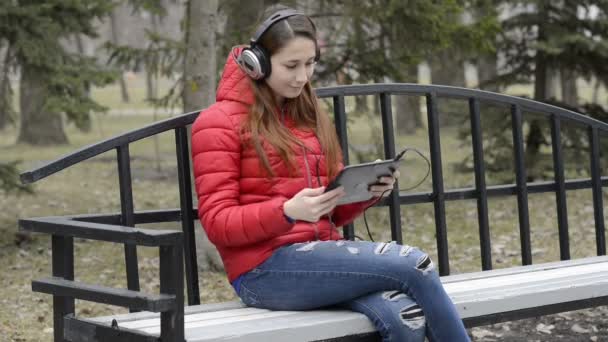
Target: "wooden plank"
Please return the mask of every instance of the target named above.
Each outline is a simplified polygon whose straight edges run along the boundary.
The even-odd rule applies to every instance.
[[[72,315],[64,316],[64,324],[65,328],[64,332],[64,336],[67,341],[86,341],[90,342],[99,341],[126,342],[162,342],[158,336],[151,335],[136,331],[132,331],[124,328],[116,329],[110,326],[98,323],[92,322],[86,319],[76,318]]]
[[[524,272],[508,274],[483,278],[474,278],[456,282],[444,283],[444,287],[450,291],[457,291],[461,289],[473,289],[477,288],[481,289],[489,287],[508,286],[516,286],[527,283],[536,279],[548,282],[553,279],[566,278],[572,279],[573,283],[577,282],[577,277],[584,274],[590,274],[594,273],[608,275],[608,262],[604,263],[581,265],[564,268],[554,268],[543,270],[537,270],[529,272]]]
[[[252,308],[246,307],[247,308],[220,311],[185,315],[185,323],[190,324],[199,322],[210,321],[223,320],[227,322],[232,320],[266,318],[268,313],[274,313],[279,312],[288,316],[296,311],[274,311],[263,309]],[[158,318],[149,319],[127,322],[126,323],[118,322],[123,326],[134,329],[143,329],[158,326]]]
[[[443,284],[454,282],[486,278],[497,277],[521,273],[528,273],[532,271],[536,271],[554,269],[572,267],[589,264],[608,263],[608,256],[594,256],[596,257],[591,257],[576,259],[565,261],[559,261],[532,265],[520,266],[491,270],[493,271],[485,271],[465,273],[443,277],[441,279]]]
[[[185,307],[185,314],[186,316],[198,313],[228,310],[246,308],[247,306],[239,300],[234,301],[188,306]],[[108,324],[114,319],[123,323],[138,320],[151,319],[160,317],[158,313],[146,311],[140,311],[142,312],[96,317],[87,319],[93,322],[104,323]]]
[[[481,298],[478,300],[470,300],[464,303],[454,302],[462,319],[466,318],[524,309],[582,300],[593,298],[600,298],[608,296],[606,288],[608,287],[608,280],[600,283],[594,282],[573,286],[566,288],[559,288],[542,291],[516,294],[512,296],[504,296],[495,298],[489,297]]]
[[[558,312],[561,305],[566,309],[578,302],[588,302],[594,298],[603,300],[608,298],[608,257],[603,256],[567,261],[518,267],[451,276],[442,278],[446,290],[453,300],[461,317],[466,320],[478,317],[496,317],[514,312],[528,312],[527,317],[537,308],[549,308],[554,312]],[[368,318],[359,313],[341,310],[290,311],[275,311],[245,307],[239,300],[234,302],[202,305],[187,308],[185,319],[186,337],[188,342],[218,341],[270,341],[275,340],[306,341],[338,338],[342,336],[370,333],[375,330]],[[118,326],[156,335],[160,330],[158,315],[140,312],[138,320],[132,320],[133,315],[123,315]],[[106,321],[119,316],[107,316]]]
[[[279,317],[269,320],[237,322],[233,323],[228,326],[224,325],[207,326],[187,330],[186,337],[189,342],[217,341],[221,339],[223,341],[291,341],[309,341],[327,339],[376,331],[374,326],[368,318],[362,314],[343,310],[332,311],[326,310],[324,311],[311,311],[299,312],[295,315]]]

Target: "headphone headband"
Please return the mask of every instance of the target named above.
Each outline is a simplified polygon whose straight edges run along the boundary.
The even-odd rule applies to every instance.
[[[236,59],[236,61],[243,71],[253,79],[256,80],[261,80],[270,75],[271,69],[270,55],[258,41],[261,37],[271,26],[280,21],[292,16],[299,15],[305,16],[304,14],[293,9],[285,9],[276,12],[264,21],[256,31],[254,35],[251,39],[250,46],[245,48]],[[316,50],[315,62],[319,57],[319,49],[317,44],[315,42]],[[308,18],[315,31],[317,30],[313,22]]]
[[[304,14],[293,9],[285,9],[277,12],[272,15],[264,21],[256,31],[254,35],[251,39],[251,46],[255,45],[260,38],[271,26],[277,22],[289,17],[297,15],[304,15]]]

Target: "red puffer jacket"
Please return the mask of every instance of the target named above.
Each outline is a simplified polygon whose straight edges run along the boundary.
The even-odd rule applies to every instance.
[[[326,216],[315,224],[303,221],[292,224],[284,217],[283,204],[305,187],[319,187],[328,183],[324,158],[320,144],[314,132],[298,130],[286,114],[285,126],[310,149],[309,153],[303,150],[295,154],[296,164],[300,171],[298,176],[289,176],[288,168],[274,149],[265,145],[268,159],[275,174],[274,178],[268,179],[253,147],[244,148],[239,137],[240,126],[255,99],[248,79],[230,55],[227,61],[217,90],[216,103],[200,113],[192,127],[192,144],[193,166],[198,202],[199,218],[211,242],[218,248],[230,282],[265,261],[275,250],[283,245],[314,240],[317,235],[320,240],[343,239],[336,227],[351,223],[372,201],[337,206],[332,215],[334,228]]]

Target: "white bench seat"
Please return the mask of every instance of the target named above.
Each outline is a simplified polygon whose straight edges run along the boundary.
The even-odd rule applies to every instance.
[[[544,307],[596,300],[604,304],[608,303],[608,256],[602,256],[558,262],[441,277],[445,288],[455,304],[460,315],[465,321],[485,317],[497,317],[513,312],[532,311]],[[223,303],[199,305],[185,308],[185,334],[187,342],[228,341],[313,341],[374,332],[374,327],[363,314],[341,310],[289,311],[272,311],[247,307],[238,301]],[[146,312],[138,313],[100,317],[88,320],[109,325],[114,318],[120,327],[160,335],[160,320],[158,314]],[[565,310],[556,309],[552,311],[568,311],[568,306],[564,305]]]

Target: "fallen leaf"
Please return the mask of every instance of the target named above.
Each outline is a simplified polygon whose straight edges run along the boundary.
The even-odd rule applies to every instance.
[[[542,323],[540,323],[536,326],[536,330],[542,333],[549,334],[551,334],[551,331],[556,327],[553,325],[546,325]]]
[[[577,333],[582,333],[580,334],[589,333],[591,332],[591,330],[581,327],[579,324],[575,323],[571,328],[571,330]]]
[[[479,328],[476,328],[472,330],[472,335],[477,339],[482,339],[488,337],[494,337],[495,335],[494,333],[488,330],[483,329]]]

